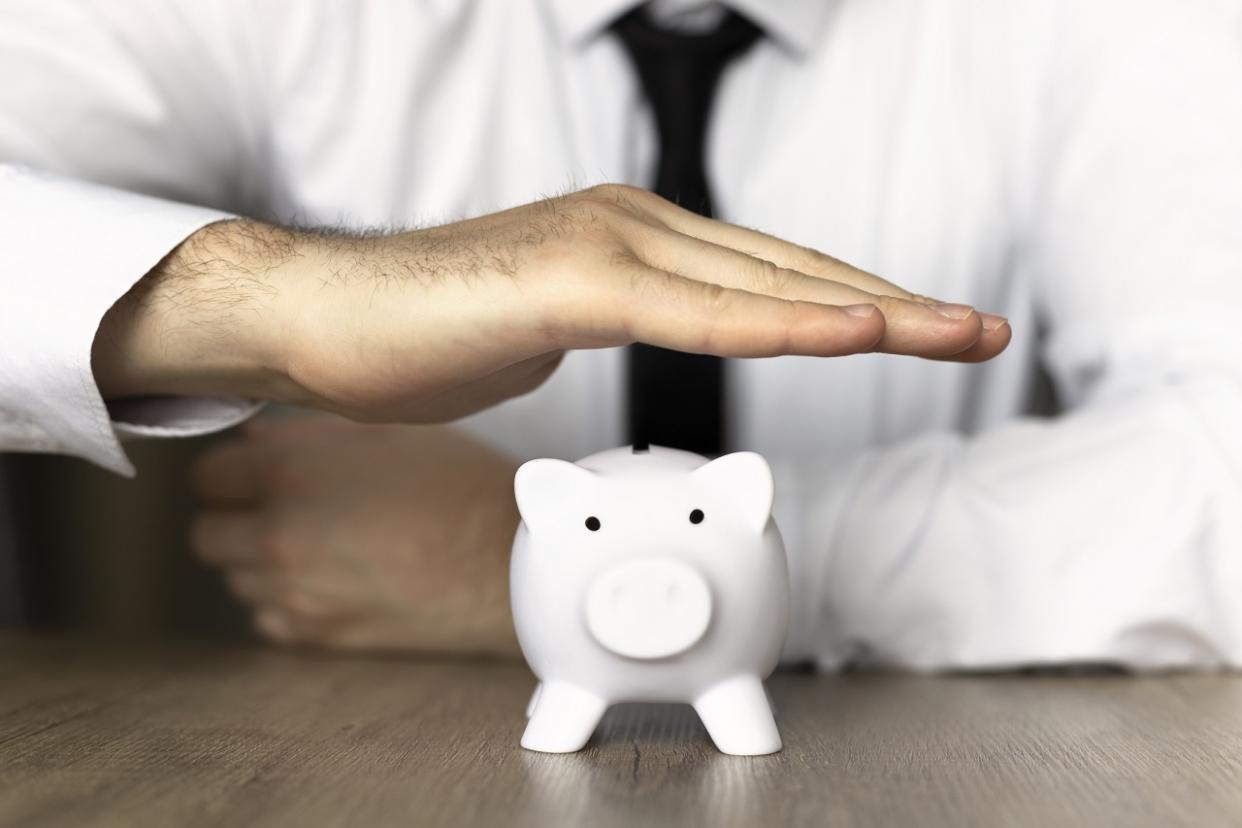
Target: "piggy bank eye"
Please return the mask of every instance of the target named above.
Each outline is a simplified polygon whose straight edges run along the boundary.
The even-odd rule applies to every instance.
[[[601,524],[598,518],[594,516],[589,516],[585,521],[585,525],[587,529],[593,532],[597,531],[601,528]]]
[[[703,521],[705,516],[702,510],[698,509],[693,509],[689,516],[690,523],[697,525]]]

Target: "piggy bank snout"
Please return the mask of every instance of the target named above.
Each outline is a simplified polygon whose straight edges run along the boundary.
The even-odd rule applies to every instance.
[[[708,629],[712,613],[712,595],[707,583],[701,574],[687,563],[669,558],[649,558],[627,561],[606,569],[593,580],[587,592],[585,610],[588,629],[598,643],[615,654],[636,659],[652,659],[669,657],[687,651],[700,640]]]

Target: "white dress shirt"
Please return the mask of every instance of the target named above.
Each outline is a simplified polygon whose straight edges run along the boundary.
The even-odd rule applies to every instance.
[[[767,36],[726,71],[714,110],[708,163],[720,216],[816,247],[916,291],[1009,315],[1015,335],[1008,352],[986,366],[963,366],[876,355],[830,360],[787,358],[730,363],[732,445],[764,453],[778,474],[777,517],[789,545],[795,600],[789,655],[832,667],[854,658],[917,667],[994,667],[1028,663],[1110,661],[1141,667],[1242,664],[1242,10],[1231,0],[822,0],[735,0]],[[90,341],[105,309],[188,233],[233,211],[281,222],[369,227],[435,223],[477,215],[601,181],[649,182],[655,133],[626,57],[605,27],[634,0],[396,0],[376,3],[2,0],[0,11],[0,246],[0,448],[72,452],[120,472],[129,470],[116,433],[185,433],[229,424],[250,411],[243,401],[153,400],[105,410],[89,370]],[[582,455],[623,442],[621,351],[577,352],[540,391],[469,419],[466,425],[519,457]],[[1046,375],[1063,410],[1040,417],[1031,406]],[[662,4],[667,18],[694,4]]]

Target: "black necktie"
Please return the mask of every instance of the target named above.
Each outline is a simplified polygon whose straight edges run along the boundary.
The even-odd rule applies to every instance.
[[[707,33],[693,34],[663,29],[652,23],[641,6],[617,20],[613,28],[631,57],[655,117],[659,139],[659,157],[655,188],[657,194],[708,217],[713,213],[705,166],[705,134],[716,85],[727,62],[743,53],[759,36],[758,27],[730,11],[717,28]],[[637,447],[653,443],[715,456],[724,450],[724,366],[720,358],[670,351],[638,343],[628,348],[628,424],[631,442]]]

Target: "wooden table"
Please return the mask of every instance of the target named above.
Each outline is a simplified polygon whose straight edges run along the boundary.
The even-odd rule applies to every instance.
[[[688,707],[627,705],[612,710],[587,750],[570,756],[535,755],[517,747],[532,679],[520,664],[330,656],[200,644],[124,646],[73,639],[8,635],[0,638],[0,824],[18,826],[360,825],[872,825],[1242,825],[1242,679],[1216,676],[940,677],[780,674],[770,683],[787,748],[773,757],[741,758],[719,755]]]

